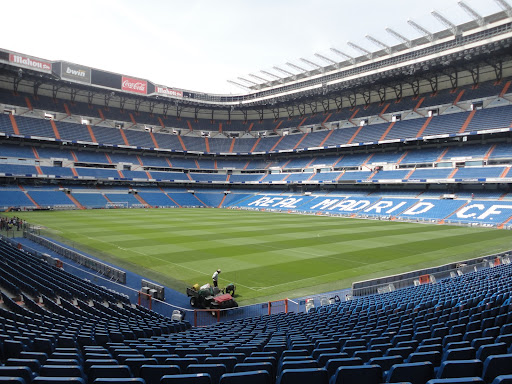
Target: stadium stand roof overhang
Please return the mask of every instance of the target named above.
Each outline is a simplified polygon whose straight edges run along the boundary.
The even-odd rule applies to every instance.
[[[245,95],[233,96],[207,94],[169,88],[144,80],[61,61],[54,62],[0,49],[0,87],[16,91],[21,87],[35,95],[39,94],[73,101],[78,98],[89,103],[105,106],[114,105],[131,110],[142,110],[181,117],[182,115],[197,118],[232,120],[260,120],[271,118],[291,117],[330,111],[362,104],[400,98],[405,95],[418,95],[421,89],[431,88],[433,92],[448,87],[455,88],[460,85],[479,82],[482,75],[487,73],[499,80],[506,71],[512,72],[512,57],[510,47],[512,36],[512,17],[504,11],[485,17],[483,26],[475,20],[456,26],[457,35],[449,28],[433,34],[431,39],[426,36],[372,53],[371,58],[366,55],[311,71],[301,76],[292,76],[288,82],[273,81]]]

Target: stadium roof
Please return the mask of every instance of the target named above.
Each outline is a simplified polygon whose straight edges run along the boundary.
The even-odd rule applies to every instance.
[[[464,17],[451,12],[449,17],[438,11],[431,12],[439,24],[434,28],[424,17],[419,23],[410,19],[409,23],[417,32],[415,37],[388,26],[386,34],[366,34],[366,45],[358,41],[347,43],[353,51],[331,47],[328,54],[318,52],[312,58],[304,57],[287,65],[239,78],[237,82],[246,82],[247,93],[242,95],[220,95],[196,92],[160,85],[144,78],[107,71],[65,61],[52,61],[5,50],[0,59],[4,64],[0,68],[7,79],[2,86],[7,88],[12,80],[15,89],[25,82],[32,82],[33,92],[51,92],[54,97],[68,93],[71,99],[80,94],[92,103],[106,103],[117,98],[121,104],[136,110],[144,103],[151,109],[158,105],[167,113],[171,103],[178,116],[183,108],[195,117],[237,118],[247,119],[250,113],[260,119],[286,115],[314,113],[369,102],[377,97],[384,101],[393,92],[398,99],[405,94],[417,94],[421,85],[430,84],[433,91],[438,89],[440,75],[450,80],[452,87],[456,87],[463,77],[458,72],[465,72],[466,82],[479,82],[481,74],[494,71],[499,79],[510,58],[510,40],[512,36],[512,15],[510,5],[504,0],[484,0],[489,4],[495,4],[494,13],[486,14],[466,0],[459,2],[457,9]],[[32,59],[51,67],[46,71],[34,65],[24,65]],[[214,116],[214,111],[220,110],[224,116]],[[153,63],[150,59],[146,67],[151,68]],[[125,61],[120,57],[120,67]]]

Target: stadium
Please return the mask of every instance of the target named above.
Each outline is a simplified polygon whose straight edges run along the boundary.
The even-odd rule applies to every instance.
[[[431,14],[443,27],[433,32],[413,20],[408,23],[419,35],[413,39],[389,28],[385,29],[394,42],[366,35],[374,50],[349,42],[353,55],[332,47],[329,55],[317,54],[313,58],[229,82],[245,90],[239,94],[216,94],[163,85],[150,78],[0,48],[0,380],[7,383],[209,383],[213,384],[364,383],[512,383],[512,267],[510,262],[512,238],[512,7],[506,0],[495,0],[498,11],[481,14],[463,1],[457,3],[466,21],[457,22],[437,11]]]

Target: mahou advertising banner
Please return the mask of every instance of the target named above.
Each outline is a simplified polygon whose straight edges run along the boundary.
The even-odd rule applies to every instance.
[[[147,94],[147,81],[123,76],[122,79],[122,84],[121,89],[124,91],[132,92],[142,94]]]
[[[155,85],[155,92],[159,94],[164,95],[175,97],[183,97],[183,92],[178,90],[176,90],[166,87],[157,85],[156,87]]]
[[[46,72],[51,73],[52,69],[52,63],[47,61],[20,54],[12,53],[9,56],[9,62],[10,62],[18,66],[24,67],[26,68],[38,70]]]

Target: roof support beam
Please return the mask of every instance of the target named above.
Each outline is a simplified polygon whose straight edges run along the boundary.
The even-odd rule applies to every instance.
[[[423,27],[412,20],[408,20],[407,23],[411,26],[417,31],[422,34],[426,36],[428,40],[432,42],[434,39],[433,34],[429,31]]]
[[[330,58],[325,56],[318,53],[313,54],[317,57],[330,64],[332,64],[337,68],[339,68],[339,63],[334,60]]]
[[[275,66],[273,68],[278,71],[289,76],[295,76],[294,74],[279,67]]]
[[[279,80],[282,80],[282,78],[274,74],[264,70],[259,71],[264,74]]]
[[[247,90],[251,90],[250,88],[237,82],[231,80],[227,80],[227,82],[234,85],[247,91]]]
[[[263,78],[253,74],[250,74],[248,75],[258,80],[260,80],[264,82],[268,82],[269,80]]]
[[[375,45],[381,48],[382,48],[387,52],[385,53],[391,54],[392,52],[392,51],[391,47],[377,39],[370,35],[366,35],[365,37],[371,42]]]
[[[289,62],[288,62],[286,63],[285,64],[285,65],[289,65],[288,66],[297,70],[301,72],[307,72],[307,70],[301,67]]]
[[[370,59],[374,58],[373,57],[373,53],[358,45],[349,41],[347,44],[348,45],[352,48],[364,54]]]
[[[335,48],[330,48],[331,51],[346,59],[350,61],[351,64],[355,64],[355,59],[351,56]]]
[[[405,44],[407,48],[411,48],[412,46],[412,42],[404,36],[390,28],[386,28],[385,30],[394,37]]]
[[[452,33],[455,36],[459,34],[459,31],[457,26],[445,17],[435,10],[431,12],[431,13],[434,17],[449,29]]]
[[[512,17],[512,8],[508,3],[506,0],[495,0],[496,3],[506,12],[509,17]]]
[[[255,82],[241,77],[237,77],[237,79],[241,80],[254,85],[258,85],[259,84]]]
[[[298,59],[305,63],[309,65],[318,69],[320,69],[324,68],[320,65],[316,63],[304,58],[302,58]]]
[[[485,22],[483,17],[477,12],[472,8],[467,5],[463,0],[459,0],[458,4],[466,13],[476,21],[477,21],[478,25],[481,26],[485,25]]]

